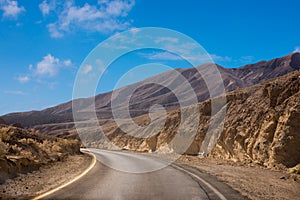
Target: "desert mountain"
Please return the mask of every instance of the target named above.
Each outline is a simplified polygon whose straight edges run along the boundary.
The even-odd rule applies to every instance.
[[[270,168],[278,168],[293,167],[300,163],[300,98],[300,71],[298,70],[288,74],[257,85],[237,90],[227,93],[226,98],[227,98],[226,113],[224,127],[217,126],[216,129],[220,128],[222,132],[219,138],[217,138],[217,143],[208,156],[227,160],[238,161],[244,163],[253,163]],[[190,112],[195,106],[200,109],[199,126],[193,141],[185,153],[189,154],[196,155],[205,151],[205,139],[209,126],[210,121],[214,119],[218,114],[211,116],[211,101],[207,100],[197,105],[190,106],[180,110],[173,110],[168,112],[167,119],[163,128],[155,135],[148,138],[132,137],[142,135],[143,133],[156,132],[154,129],[163,119],[157,114],[150,126],[146,126],[142,131],[134,129],[130,130],[130,135],[123,132],[118,125],[114,122],[103,125],[102,129],[109,141],[99,133],[95,127],[90,127],[86,129],[86,137],[82,137],[87,146],[91,146],[101,148],[112,148],[113,144],[119,148],[137,151],[143,151],[172,152],[176,151],[176,147],[172,146],[171,141],[181,125],[180,114],[192,120],[199,116]],[[145,125],[150,121],[148,115],[143,115],[133,119],[142,126]],[[183,126],[184,134],[190,133],[190,126]],[[126,121],[121,125],[127,127]],[[76,134],[76,129],[72,131]]]
[[[174,109],[178,108],[178,100],[172,91],[158,84],[144,84],[148,82],[160,83],[162,82],[166,85],[172,84],[175,81],[179,80],[178,72],[185,77],[191,85],[196,93],[198,102],[202,102],[209,99],[209,93],[207,87],[203,78],[195,68],[179,69],[168,71],[140,82],[116,90],[116,93],[120,95],[125,99],[130,99],[130,113],[133,118],[148,113],[149,108],[153,105],[158,104],[162,105],[168,109]],[[225,68],[217,65],[224,82],[225,90],[228,92],[241,88],[248,87],[260,83],[269,79],[278,77],[293,71],[300,69],[300,53],[294,53],[283,57],[268,61],[262,61],[254,64],[250,64],[239,68]],[[60,129],[67,129],[73,126],[72,123],[73,119],[72,110],[72,101],[40,111],[34,111],[8,114],[1,117],[9,124],[18,123],[25,127],[33,127],[40,125],[60,123],[63,127]],[[111,101],[112,91],[104,94],[100,94],[95,97],[95,102],[97,115],[101,122],[105,123],[112,118],[111,107]],[[78,99],[74,101],[80,104],[81,108],[80,112],[85,113],[89,113],[91,109],[91,98],[86,99]],[[134,92],[132,96],[127,95],[127,91],[136,86],[141,86]],[[200,69],[204,67],[204,65],[196,67]],[[177,91],[178,94],[185,91]]]
[[[0,124],[6,124],[6,123],[1,117],[0,120]]]

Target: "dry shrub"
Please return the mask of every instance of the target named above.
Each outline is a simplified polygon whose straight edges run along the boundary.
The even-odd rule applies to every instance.
[[[51,148],[52,153],[56,152],[60,152],[61,151],[61,147],[57,144],[53,144]]]
[[[296,174],[300,174],[300,164],[299,164],[294,167],[289,169],[289,172],[292,173]]]
[[[2,128],[0,131],[0,139],[3,141],[9,141],[11,139],[11,135],[8,133],[9,129],[5,127],[6,128]]]
[[[2,170],[2,174],[0,177],[0,184],[7,179],[2,177],[13,177],[17,175],[17,173],[22,173],[32,171],[37,169],[41,166],[48,163],[57,161],[65,159],[67,155],[74,154],[78,154],[80,151],[80,145],[79,140],[58,138],[53,136],[46,135],[32,129],[28,130],[21,128],[5,125],[0,127],[0,157],[2,161],[0,164],[0,173]]]
[[[4,142],[2,142],[1,138],[0,141],[0,157],[4,156],[5,155],[6,155],[8,147]]]

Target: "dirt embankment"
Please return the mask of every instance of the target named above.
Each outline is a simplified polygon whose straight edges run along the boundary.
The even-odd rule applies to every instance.
[[[27,174],[18,174],[18,176],[12,179],[8,179],[4,184],[0,184],[0,198],[7,199],[31,199],[48,191],[66,183],[78,176],[90,166],[93,157],[83,154],[80,155],[71,155],[65,158],[63,161],[53,162],[47,165],[42,165],[39,169]]]
[[[7,179],[16,177],[20,173],[26,173],[31,172],[40,168],[41,166],[58,161],[62,161],[70,155],[80,154],[80,144],[78,140],[65,139],[54,137],[47,135],[41,134],[37,131],[23,129],[23,128],[6,125],[2,123],[0,126],[0,183],[4,183]]]

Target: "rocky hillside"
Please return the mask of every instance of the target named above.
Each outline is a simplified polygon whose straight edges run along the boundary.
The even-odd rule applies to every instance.
[[[208,156],[218,158],[248,163],[256,163],[263,166],[271,168],[276,167],[293,167],[300,163],[300,71],[296,71],[286,75],[255,86],[234,91],[227,94],[227,110],[224,128],[216,146]],[[170,151],[174,151],[174,148],[168,144],[174,136],[180,124],[180,112],[191,119],[196,116],[189,115],[190,106],[180,111],[178,110],[169,111],[167,120],[163,129],[156,135],[147,139],[138,139],[123,133],[121,129],[114,123],[105,124],[102,128],[108,138],[119,148],[138,151]],[[208,128],[211,119],[210,100],[198,104],[201,114],[198,132],[192,144],[186,153],[196,155],[200,152],[204,137]],[[90,127],[86,129],[86,137],[83,138],[89,146],[104,148],[112,148],[111,144],[98,134],[96,128]],[[143,126],[149,123],[148,115],[144,115],[133,119],[139,124]],[[153,120],[153,125],[144,129],[147,131],[154,128],[161,118],[157,114]],[[133,129],[129,134],[138,136],[144,134]],[[190,131],[187,126],[185,131]]]
[[[0,125],[3,124],[1,125],[6,125],[7,124],[1,117],[0,120]]]
[[[273,167],[273,165],[282,165],[286,167],[293,167],[300,162],[300,96],[300,72],[297,71],[286,76],[281,77],[261,85],[247,89],[231,93],[227,95],[228,104],[227,109],[227,116],[224,129],[217,146],[213,151],[211,156],[227,159],[234,159],[249,162],[254,162],[269,167]]]
[[[22,128],[5,125],[3,120],[0,124],[0,183],[3,183],[7,178],[11,178],[15,176],[19,173],[26,173],[37,169],[41,166],[49,163],[57,161],[62,160],[67,156],[71,154],[80,154],[80,144],[78,140],[64,139],[46,135],[41,134],[37,131],[31,130],[26,130]]]
[[[152,105],[157,104],[162,105],[168,109],[173,109],[178,108],[177,98],[175,97],[173,92],[156,84],[143,84],[148,80],[158,83],[164,83],[168,85],[179,79],[177,72],[180,72],[189,82],[193,88],[198,98],[198,102],[203,102],[209,98],[209,94],[204,80],[194,67],[189,69],[178,69],[169,71],[132,85],[127,86],[116,91],[119,94],[125,95],[123,94],[131,88],[137,85],[142,85],[132,96],[126,96],[123,98],[130,98],[130,107],[132,116],[139,116],[145,114]],[[300,69],[300,53],[294,53],[284,57],[275,59],[270,61],[262,61],[257,63],[234,69],[230,69],[217,66],[223,79],[225,88],[227,92],[240,88],[251,86],[269,79],[278,77],[293,71]],[[2,118],[10,124],[19,123],[25,127],[32,127],[40,125],[59,123],[58,127],[65,129],[69,129],[73,124],[69,122],[73,122],[72,107],[72,102],[68,102],[57,106],[40,111],[36,111],[7,114]],[[112,92],[108,93],[102,94],[95,96],[96,106],[96,110],[101,123],[103,124],[113,117],[110,109]],[[90,112],[90,99],[74,100],[82,106],[80,112]],[[178,93],[180,94],[184,92],[178,87]],[[69,128],[64,128],[61,126],[68,126]],[[203,68],[203,66],[199,66],[198,68]]]

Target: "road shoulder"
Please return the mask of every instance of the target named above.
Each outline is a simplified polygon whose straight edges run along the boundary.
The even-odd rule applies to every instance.
[[[300,196],[300,183],[289,174],[282,171],[278,171],[267,169],[257,166],[247,166],[240,163],[236,163],[219,160],[211,159],[200,159],[196,157],[190,156],[182,156],[176,163],[186,166],[190,166],[197,169],[200,172],[210,174],[218,180],[225,183],[235,190],[239,192],[244,196],[246,196],[250,199],[258,200],[263,199],[293,199],[297,196]]]
[[[82,154],[80,155],[75,155],[69,156],[64,160],[40,167],[40,169],[27,174],[20,174],[16,177],[12,179],[7,180],[5,183],[0,185],[0,197],[4,199],[27,199],[35,197],[48,191],[58,187],[70,181],[79,175],[89,167],[93,159],[93,157],[87,154]]]

